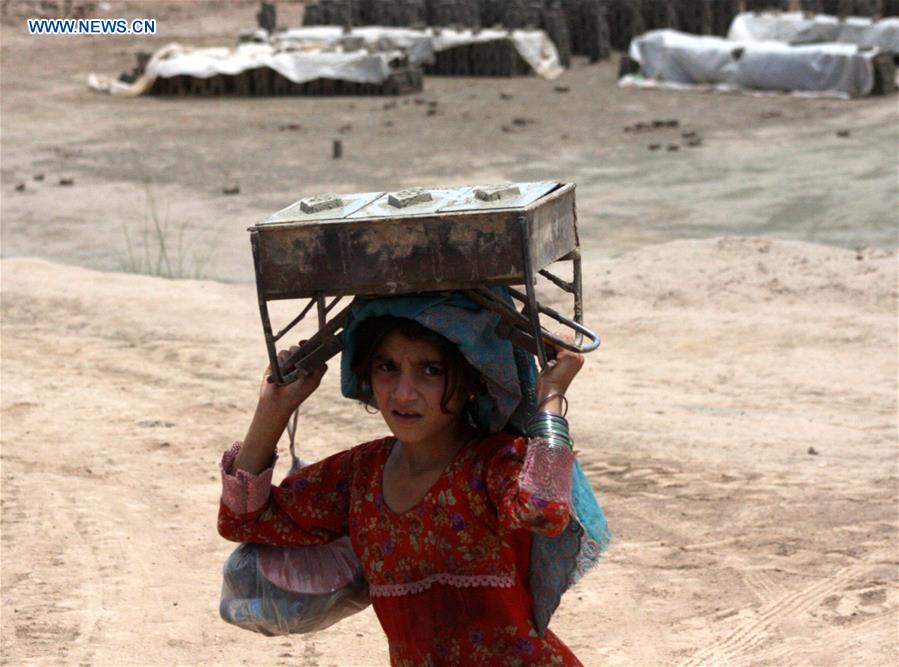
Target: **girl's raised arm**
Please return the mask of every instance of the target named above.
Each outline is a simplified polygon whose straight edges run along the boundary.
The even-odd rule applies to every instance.
[[[286,479],[277,488],[271,485],[277,443],[283,433],[292,414],[318,387],[328,367],[324,365],[314,373],[301,376],[292,383],[281,386],[269,382],[271,367],[267,368],[261,384],[257,406],[250,426],[242,443],[237,443],[223,456],[221,467],[223,488],[218,520],[218,531],[226,539],[286,546],[327,542],[346,534],[349,505],[347,490],[352,468],[352,451],[342,452],[303,469]],[[295,347],[279,353],[278,362],[294,351]]]
[[[284,431],[292,414],[318,387],[327,369],[327,365],[324,365],[310,375],[301,375],[292,383],[281,386],[268,381],[271,371],[270,365],[264,373],[259,393],[259,400],[251,423],[233,467],[256,476],[271,466],[277,443]],[[298,348],[294,346],[288,350],[279,352],[277,361],[281,362]]]

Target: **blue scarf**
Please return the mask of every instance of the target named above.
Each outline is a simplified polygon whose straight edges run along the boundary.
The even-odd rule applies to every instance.
[[[457,345],[465,358],[482,375],[488,392],[479,396],[471,418],[481,430],[492,432],[504,431],[517,435],[524,435],[526,422],[535,409],[537,372],[533,356],[494,333],[500,316],[481,307],[459,293],[446,293],[374,298],[357,297],[344,328],[341,362],[341,391],[346,398],[359,399],[359,382],[350,367],[355,349],[358,325],[368,318],[388,315],[413,320]],[[574,467],[571,520],[566,530],[556,538],[533,535],[530,562],[529,588],[534,604],[534,623],[539,634],[543,635],[563,593],[596,564],[612,538],[606,520],[580,464],[576,460]],[[495,288],[495,292],[510,303],[511,299],[503,288]]]

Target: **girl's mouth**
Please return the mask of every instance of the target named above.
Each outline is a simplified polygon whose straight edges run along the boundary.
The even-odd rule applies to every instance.
[[[417,419],[421,417],[421,415],[417,413],[405,412],[398,411],[396,410],[392,410],[392,414],[396,417],[402,420],[413,420]]]

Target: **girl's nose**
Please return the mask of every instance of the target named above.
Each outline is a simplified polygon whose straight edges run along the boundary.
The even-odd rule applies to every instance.
[[[395,389],[395,396],[397,400],[403,401],[415,398],[417,390],[416,390],[413,379],[408,373],[400,373]]]

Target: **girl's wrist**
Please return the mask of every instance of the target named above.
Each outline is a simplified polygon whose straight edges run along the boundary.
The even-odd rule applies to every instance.
[[[538,400],[552,393],[565,394],[569,385],[568,383],[557,383],[545,381],[545,379],[538,379],[535,388]]]
[[[300,404],[292,401],[286,401],[270,398],[260,398],[257,404],[256,411],[256,415],[268,419],[279,421],[283,421],[285,426],[290,417]]]

